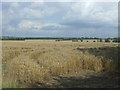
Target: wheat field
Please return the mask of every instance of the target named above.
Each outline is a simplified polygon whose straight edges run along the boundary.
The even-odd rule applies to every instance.
[[[81,42],[63,41],[57,42],[54,40],[26,40],[24,41],[2,41],[2,84],[3,88],[7,88],[11,87],[13,88],[20,87],[18,88],[32,87],[30,88],[37,87],[88,87],[119,87],[117,79],[120,78],[117,76],[119,72],[118,67],[119,61],[118,63],[118,58],[119,48],[118,43],[114,43],[86,42]],[[97,78],[98,82],[96,84],[96,80]],[[93,82],[93,84],[91,84],[91,79]]]

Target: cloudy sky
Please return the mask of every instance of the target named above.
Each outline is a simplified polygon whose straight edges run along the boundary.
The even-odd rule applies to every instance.
[[[118,33],[118,3],[116,2],[30,2],[3,2],[2,5],[2,33],[5,37],[5,35],[10,36],[25,36],[44,37],[117,37]]]

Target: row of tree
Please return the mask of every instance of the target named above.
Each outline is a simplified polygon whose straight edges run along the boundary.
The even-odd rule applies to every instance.
[[[66,38],[62,37],[64,38],[60,37],[14,37],[2,36],[4,37],[0,38],[2,40],[30,40],[39,39],[43,39],[52,40],[50,39],[58,41],[69,40],[76,41],[81,40],[82,43],[84,41],[82,40],[89,39],[95,39],[100,40],[101,43],[104,39],[105,42],[110,42],[111,39],[113,42],[120,42],[120,38],[104,38],[106,39],[102,38],[98,38],[94,37],[94,38],[89,37],[91,38],[86,37],[76,38]]]

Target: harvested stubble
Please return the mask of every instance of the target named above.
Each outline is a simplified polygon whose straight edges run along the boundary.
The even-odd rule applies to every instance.
[[[7,70],[9,74],[15,76],[16,79],[23,83],[30,83],[43,82],[47,82],[47,81],[52,79],[53,76],[56,76],[66,74],[72,71],[79,71],[79,69],[86,69],[93,70],[97,72],[100,72],[104,70],[110,72],[118,71],[117,70],[117,60],[105,59],[107,58],[102,57],[98,57],[95,55],[90,54],[92,53],[87,52],[79,51],[75,49],[79,46],[76,42],[76,44],[66,43],[57,43],[55,48],[53,48],[54,44],[54,43],[48,45],[47,42],[45,42],[45,46],[42,42],[41,47],[40,47],[33,48],[34,45],[36,46],[39,46],[39,44],[37,45],[36,44],[29,43],[32,44],[31,47],[34,51],[31,52],[31,51],[24,53],[21,54],[21,50],[16,54],[6,56],[8,52],[6,51],[4,55],[4,57],[7,59],[2,59],[7,61]],[[91,48],[95,46],[94,44]],[[46,46],[47,47],[43,49],[44,46],[45,47]],[[50,47],[48,49],[47,45],[48,46]],[[8,59],[11,57],[11,60]],[[42,43],[43,45],[43,47],[42,48]],[[17,57],[15,56],[20,55]],[[85,46],[86,48],[87,46],[87,45]],[[83,46],[85,45],[81,45]],[[15,53],[14,51],[13,53]],[[94,48],[93,49],[94,51]]]
[[[88,55],[89,55],[89,59],[91,57],[92,60],[90,60],[88,61],[92,61],[91,62],[87,62],[90,64],[91,63],[95,64],[93,65],[96,65],[97,68],[101,68],[100,72],[101,71],[103,67],[103,71],[104,70],[108,72],[119,72],[118,64],[119,66],[118,58],[119,60],[118,56],[120,48],[116,47],[101,47],[103,48],[100,47],[98,48],[89,48],[91,49],[87,48],[83,49],[77,48],[77,50],[83,51],[86,56]],[[95,60],[97,61],[92,62],[93,60]],[[88,60],[87,57],[86,58],[85,60]],[[97,62],[97,66],[96,64]],[[93,56],[93,59],[92,58]]]
[[[13,58],[18,56],[19,54],[20,56],[21,51],[14,51],[10,50],[6,51],[3,50],[2,55],[3,59],[2,60],[3,62],[1,63],[5,63],[9,60],[13,59]]]
[[[64,53],[60,53],[60,51],[55,51],[57,52],[52,52],[41,54],[38,51],[38,55],[36,52],[37,58],[36,57],[36,56],[31,59],[31,57],[26,55],[20,56],[13,59],[10,63],[9,67],[12,74],[14,73],[14,75],[18,77],[15,77],[21,82],[28,83],[45,82],[45,81],[50,80],[50,79],[52,75],[55,76],[66,74],[70,72],[71,71],[76,70],[76,71],[80,69],[86,69],[93,70],[97,72],[99,72],[105,70],[111,72],[116,71],[116,63],[111,60],[107,60],[103,63],[104,60],[101,58],[95,57],[95,56],[88,53],[84,54],[86,53],[80,52],[76,52],[72,51],[72,53],[66,53],[70,51],[65,51]],[[36,61],[32,59],[37,59],[37,64]],[[30,55],[34,54],[35,53],[31,53]],[[50,55],[56,55],[54,56],[50,57],[52,56]]]
[[[44,82],[49,79],[50,79],[50,77],[49,70],[48,70],[44,68],[42,67],[44,66],[41,66],[30,60],[26,57],[25,56],[19,56],[23,58],[21,58],[17,57],[19,58],[14,58],[14,60],[13,60],[8,64],[10,64],[9,67],[11,68],[7,69],[10,71],[9,74],[16,76],[17,80],[21,81],[19,82],[28,83],[33,83],[40,82]]]

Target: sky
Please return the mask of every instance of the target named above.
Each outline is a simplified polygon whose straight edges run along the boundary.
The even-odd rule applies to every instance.
[[[2,12],[2,34],[4,36],[14,36],[33,37],[98,37],[102,38],[111,37],[117,37],[118,35],[118,3],[116,2],[3,2],[2,5],[2,11],[0,9],[0,12]]]

